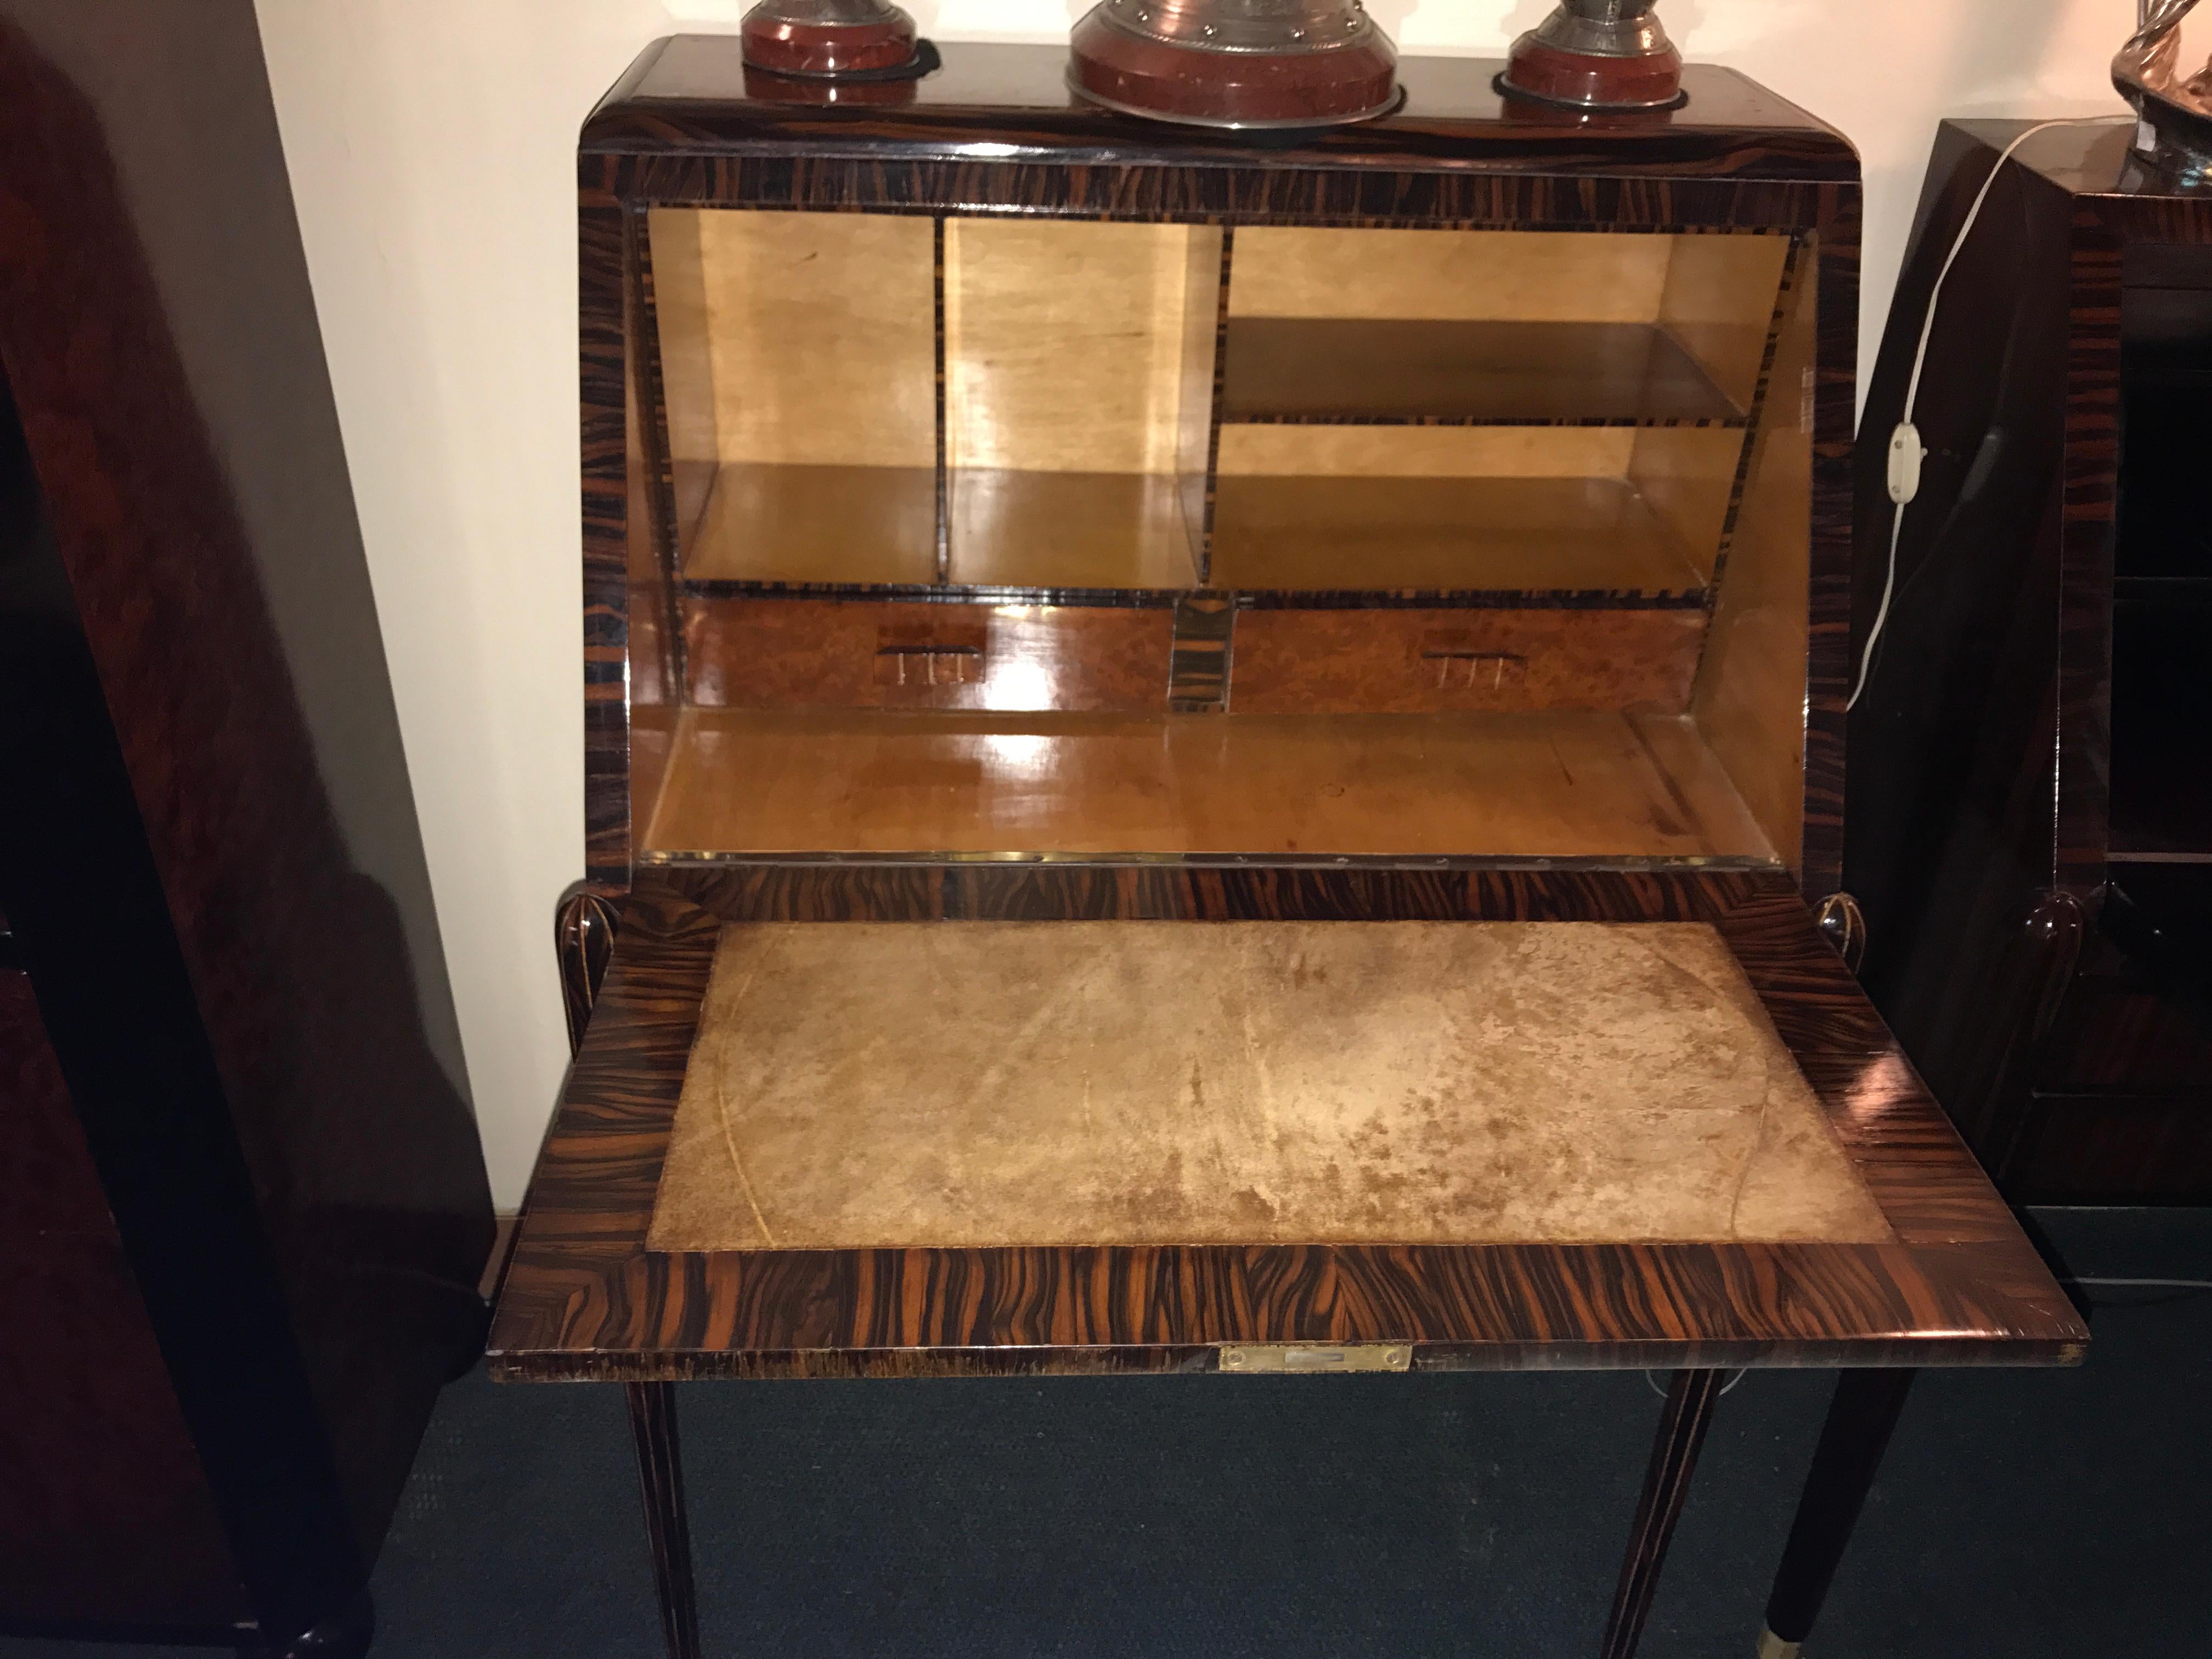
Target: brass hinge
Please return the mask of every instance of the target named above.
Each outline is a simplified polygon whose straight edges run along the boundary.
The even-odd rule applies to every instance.
[[[1412,1350],[1407,1344],[1358,1344],[1329,1346],[1273,1345],[1225,1345],[1219,1350],[1221,1371],[1239,1374],[1290,1373],[1402,1372],[1410,1370]]]

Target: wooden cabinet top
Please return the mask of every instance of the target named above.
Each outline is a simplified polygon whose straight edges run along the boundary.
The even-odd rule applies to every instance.
[[[1493,84],[1501,60],[1408,57],[1398,67],[1406,101],[1395,114],[1355,126],[1261,137],[1149,123],[1085,104],[1066,88],[1063,46],[960,44],[945,49],[943,66],[916,82],[839,87],[836,106],[777,95],[800,84],[745,72],[736,35],[685,35],[660,40],[645,52],[588,119],[581,140],[586,154],[866,145],[975,155],[975,146],[1019,143],[1006,159],[1073,161],[1078,152],[1118,161],[1227,164],[1261,168],[1314,166],[1553,173],[1586,168],[1659,176],[1856,182],[1856,153],[1835,130],[1734,70],[1699,64],[1686,70],[1686,103],[1675,111],[1590,116],[1502,96]]]

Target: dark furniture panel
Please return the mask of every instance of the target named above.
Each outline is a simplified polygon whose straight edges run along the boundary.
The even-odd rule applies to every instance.
[[[1853,762],[1845,877],[1869,921],[1865,981],[1920,1068],[2012,1199],[2026,1202],[2166,1200],[2212,1191],[2212,1153],[2194,1103],[2212,1098],[2212,1000],[2203,992],[2204,882],[2212,873],[2212,789],[2203,759],[2212,687],[2203,641],[2212,617],[2212,573],[2201,508],[2203,463],[2212,423],[2212,213],[2132,161],[2126,131],[2117,124],[2039,133],[1996,181],[1943,291],[1913,419],[1930,452],[1898,548],[1893,605],[1850,728]],[[1893,514],[1884,477],[1887,433],[1899,420],[1936,278],[1998,155],[2026,124],[1957,121],[1943,127],[1864,416],[1858,495],[1860,562],[1854,590],[1854,654],[1863,648],[1885,586]]]
[[[0,1605],[0,1624],[101,1629],[153,1616],[129,1578],[162,1524],[167,1636],[283,1650],[313,1630],[339,1655],[367,1641],[366,1582],[439,1387],[480,1340],[490,1207],[374,607],[252,5],[224,0],[185,10],[143,0],[7,0],[0,17],[0,615],[8,638],[0,764],[16,788],[0,822],[0,899],[113,1230],[110,1245],[49,1233],[17,1265],[84,1281],[83,1308],[46,1301],[57,1354],[91,1335],[66,1322],[137,1311],[135,1335],[112,1330],[111,1375],[80,1395],[71,1431],[38,1435],[34,1490],[68,1490],[84,1524],[75,1569]],[[163,1395],[186,1438],[132,1468],[116,1449],[162,1431]],[[152,1522],[145,1505],[194,1469],[196,1486]]]
[[[26,973],[0,965],[0,1609],[20,1624],[61,1628],[93,1613],[110,1627],[227,1629],[250,1610],[198,1458],[180,1411]]]
[[[2149,1093],[2043,1094],[2032,1096],[2016,1143],[2002,1170],[2007,1186],[2035,1194],[2038,1204],[2135,1205],[2150,1203],[2201,1205],[2212,1201],[2212,1094],[2162,1095]]]
[[[2039,1086],[2063,1093],[2100,1091],[2201,1091],[2212,1100],[2212,1022],[2172,1000],[2154,980],[2139,970],[2127,974],[2085,973],[2069,986],[2038,1068]]]

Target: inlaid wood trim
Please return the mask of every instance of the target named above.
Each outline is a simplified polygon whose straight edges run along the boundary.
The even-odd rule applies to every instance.
[[[628,692],[629,603],[627,379],[632,319],[625,304],[625,270],[644,220],[613,203],[586,204],[580,209],[579,246],[583,586],[586,865],[590,879],[612,891],[628,885],[632,853]]]
[[[491,1346],[499,1375],[662,1380],[690,1376],[1210,1369],[1220,1343],[1412,1341],[1416,1368],[2022,1364],[2077,1358],[2085,1332],[1783,878],[1749,872],[1672,875],[1151,869],[1109,866],[1007,871],[918,866],[870,871],[775,867],[712,880],[713,911],[657,880],[631,896],[616,957],[541,1163]],[[642,1248],[713,952],[725,915],[770,915],[1185,916],[1217,918],[1699,920],[1721,928],[1898,1237],[1890,1244],[971,1249],[655,1255]]]
[[[658,595],[662,615],[658,619],[667,656],[666,683],[672,688],[684,684],[687,675],[680,599],[682,548],[665,381],[649,222],[645,213],[628,215],[627,233],[632,258],[631,302],[635,324],[634,337],[646,348],[631,353],[641,450],[652,505],[651,532],[660,580]]]
[[[1805,803],[1799,881],[1806,895],[1822,895],[1843,885],[1844,815],[1854,510],[1852,469],[1856,404],[1862,191],[1856,183],[1823,185],[1818,234],[1818,277],[1805,756]]]

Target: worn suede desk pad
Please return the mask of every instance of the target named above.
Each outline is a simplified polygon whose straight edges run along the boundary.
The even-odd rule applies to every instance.
[[[1891,1235],[1736,963],[1714,931],[1698,923],[1106,923],[736,924],[723,930],[665,1164],[648,1246],[664,1251],[1091,1245],[1723,1242],[1885,1243]]]

